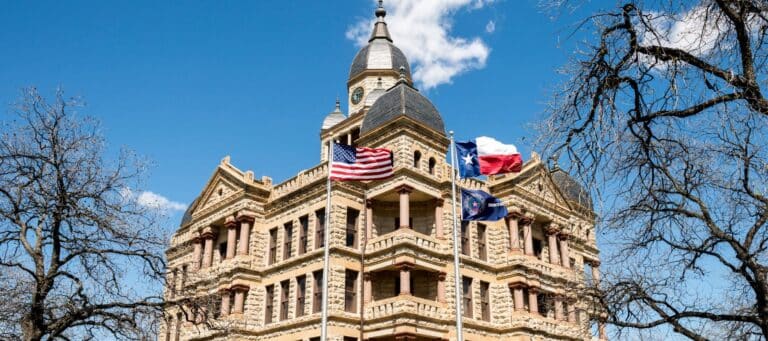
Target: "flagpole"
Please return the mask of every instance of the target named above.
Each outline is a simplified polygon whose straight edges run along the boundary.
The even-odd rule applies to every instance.
[[[331,138],[329,139],[328,160],[327,195],[325,215],[324,244],[323,286],[322,289],[322,310],[321,333],[321,341],[327,341],[328,304],[328,279],[330,271],[329,270],[329,250],[330,248],[329,233],[331,218],[331,172],[333,157],[333,136],[331,133]]]
[[[453,245],[454,267],[455,301],[456,321],[457,341],[463,341],[462,320],[463,315],[462,310],[461,294],[463,291],[461,285],[459,265],[458,240],[457,212],[456,203],[456,160],[455,149],[454,132],[450,131],[451,174],[452,192],[453,227]]]

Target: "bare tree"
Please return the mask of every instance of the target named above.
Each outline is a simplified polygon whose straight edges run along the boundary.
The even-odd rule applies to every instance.
[[[19,103],[14,108],[16,119],[3,125],[0,140],[0,293],[3,298],[0,310],[0,338],[30,340],[53,339],[153,339],[153,319],[162,311],[163,299],[157,292],[161,289],[165,264],[163,254],[166,243],[153,214],[138,204],[130,194],[130,188],[137,185],[143,166],[130,153],[124,152],[112,160],[104,157],[105,143],[94,120],[78,116],[76,109],[82,105],[77,99],[65,99],[61,91],[57,92],[54,100],[49,103],[34,89],[25,89]]]
[[[605,205],[599,208],[603,230],[615,243],[607,260],[608,272],[596,290],[601,310],[598,318],[616,326],[618,332],[652,330],[672,333],[695,340],[717,339],[764,340],[768,337],[768,100],[765,96],[768,18],[768,2],[756,0],[650,1],[628,1],[611,10],[591,16],[578,27],[593,34],[565,71],[570,78],[557,93],[540,128],[542,147],[568,164],[571,172],[597,191]]]

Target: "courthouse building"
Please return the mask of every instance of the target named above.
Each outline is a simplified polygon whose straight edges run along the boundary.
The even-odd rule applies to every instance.
[[[465,340],[589,340],[599,338],[586,310],[589,303],[579,299],[578,289],[599,276],[592,204],[589,194],[561,169],[548,167],[535,153],[527,159],[520,173],[458,181],[458,187],[483,190],[502,200],[511,213],[501,221],[459,223],[461,289],[457,296],[454,282],[450,163],[445,162],[450,140],[438,109],[414,87],[407,57],[394,45],[385,22],[386,11],[379,6],[370,42],[353,57],[348,80],[348,115],[337,106],[319,126],[319,160],[310,168],[281,183],[239,169],[224,157],[201,192],[185,214],[167,252],[169,272],[165,294],[169,303],[159,340],[320,340],[324,245],[329,243],[328,339],[339,341],[366,340],[456,340],[454,299],[461,299]],[[381,181],[332,183],[332,208],[326,212],[327,149],[330,138],[349,145],[388,148],[394,155],[394,177]],[[331,224],[324,224],[329,213]]]

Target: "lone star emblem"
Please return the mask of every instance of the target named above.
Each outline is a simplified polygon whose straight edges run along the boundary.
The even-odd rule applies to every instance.
[[[468,154],[461,158],[464,160],[465,164],[465,165],[469,165],[473,164],[472,159],[473,158],[471,154]]]

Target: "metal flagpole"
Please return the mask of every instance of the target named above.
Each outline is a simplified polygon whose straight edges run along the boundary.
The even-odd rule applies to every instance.
[[[458,235],[457,217],[456,198],[456,158],[455,151],[454,132],[450,131],[451,174],[452,192],[453,227],[453,246],[454,266],[455,298],[456,321],[457,341],[463,341],[462,320],[462,303],[461,299],[462,285],[460,278],[458,244],[459,240]]]
[[[330,246],[329,236],[331,209],[331,173],[333,157],[333,134],[329,140],[328,165],[327,192],[327,197],[325,214],[324,245],[324,262],[323,271],[322,304],[321,338],[322,341],[327,341],[328,300],[329,266],[329,252]]]

